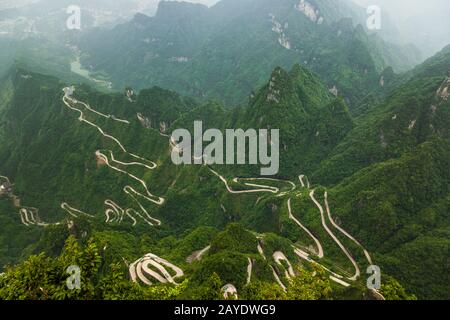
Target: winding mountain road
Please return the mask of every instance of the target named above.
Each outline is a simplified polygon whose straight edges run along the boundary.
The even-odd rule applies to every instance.
[[[289,184],[291,185],[290,193],[291,192],[295,190],[297,186],[291,181],[287,180],[283,180],[271,178],[234,178],[233,181],[235,183],[239,183],[239,180],[250,181],[268,181],[275,182],[280,183],[278,182]],[[257,186],[255,187],[259,187],[270,188],[268,187],[270,186],[262,185],[255,185]],[[270,187],[271,188],[274,190],[280,191],[280,189],[275,187]],[[244,182],[243,183],[249,186],[250,186],[256,186],[245,182]]]
[[[274,277],[279,286],[286,292],[286,287],[281,280],[273,267],[273,266],[270,265],[270,267],[272,271]]]
[[[225,185],[228,192],[234,194],[257,193],[263,192],[277,194],[283,196],[295,191],[296,185],[289,181],[264,178],[250,178],[246,179],[240,178],[233,178],[233,183],[241,183],[246,186],[258,188],[250,190],[241,190],[237,191],[232,189],[225,178],[211,168],[208,169],[221,180]],[[324,209],[314,197],[315,190],[312,190],[309,195],[315,206],[319,209],[321,216],[321,222],[323,227],[327,233],[339,247],[352,264],[355,270],[355,274],[347,279],[355,281],[360,277],[361,273],[358,264],[346,248],[335,235],[328,226],[325,219]],[[289,218],[297,224],[301,229],[307,233],[314,242],[316,248],[313,253],[320,259],[324,258],[324,252],[323,247],[318,238],[295,217],[292,212],[292,199],[288,198],[287,203],[289,214]],[[294,250],[298,256],[303,259],[321,266],[331,274],[330,279],[344,286],[349,286],[348,283],[342,280],[344,277],[328,269],[310,258],[308,254],[298,249]],[[331,215],[328,203],[327,193],[325,193],[325,204],[327,209],[328,217],[334,227],[363,249],[365,255],[370,264],[373,264],[369,254],[358,241],[342,228],[336,224]],[[279,188],[267,185],[251,183],[244,181],[272,181],[288,183],[292,186],[291,190],[287,192],[280,192]],[[292,277],[294,273],[289,261],[280,252],[276,252],[273,257],[278,264],[281,260],[286,260],[289,266],[289,270],[285,272],[287,278]],[[309,180],[304,174],[298,177],[302,187],[309,189],[311,188]],[[276,281],[285,289],[278,275],[272,267],[274,275]],[[258,244],[258,251],[262,257],[265,257],[261,244]]]
[[[132,282],[136,282],[139,280],[150,287],[152,284],[148,277],[155,279],[161,283],[169,283],[177,285],[174,279],[184,276],[184,273],[181,268],[178,267],[168,261],[157,256],[153,254],[148,254],[143,257],[139,259],[132,263],[129,267],[129,271]],[[176,274],[172,276],[168,271],[167,271],[166,267],[172,270]]]
[[[78,120],[87,124],[95,128],[106,138],[114,142],[120,149],[124,153],[135,159],[137,161],[128,162],[120,161],[115,158],[114,153],[110,150],[103,151],[98,149],[96,152],[96,157],[104,162],[107,166],[115,171],[125,174],[140,184],[146,192],[144,194],[139,192],[135,189],[128,185],[122,190],[134,200],[142,211],[142,214],[135,210],[130,208],[124,210],[111,200],[106,200],[104,204],[108,207],[105,212],[107,223],[117,221],[121,222],[125,213],[133,222],[133,227],[138,223],[134,216],[138,216],[151,226],[161,225],[161,221],[150,216],[150,215],[137,198],[138,197],[152,203],[159,205],[164,204],[165,199],[161,197],[153,195],[150,191],[145,181],[130,173],[118,167],[118,165],[123,167],[134,166],[140,166],[152,171],[157,167],[156,163],[128,151],[120,141],[115,137],[105,133],[103,129],[85,118],[83,111],[72,105],[81,104],[87,110],[99,116],[110,119],[127,125],[130,121],[119,119],[112,115],[106,115],[94,109],[89,105],[72,97],[74,88],[68,87],[63,89],[64,93],[63,102],[68,108],[79,113]],[[121,216],[116,220],[116,218],[111,219],[110,214]],[[72,216],[74,212],[68,211]]]
[[[10,196],[13,200],[15,207],[19,209],[19,213],[20,219],[22,224],[28,227],[33,226],[43,227],[47,227],[51,225],[60,225],[60,222],[54,223],[46,223],[41,221],[39,217],[39,212],[38,208],[21,206],[20,203],[20,199],[16,196],[14,194],[10,194]],[[5,180],[9,186],[12,186],[10,179],[8,177],[0,175],[0,179]],[[0,180],[0,185],[3,185]]]
[[[71,97],[72,91],[65,87],[63,102],[70,109],[79,113],[79,120],[95,128],[106,138],[114,142],[123,152],[136,160],[129,162],[117,160],[111,150],[97,150],[95,155],[113,170],[124,174],[140,184],[145,192],[141,193],[127,184],[122,190],[135,201],[139,207],[140,212],[130,208],[124,209],[109,199],[104,202],[107,207],[105,212],[106,223],[115,222],[121,222],[126,214],[133,222],[133,226],[137,224],[136,216],[152,226],[161,225],[161,221],[152,217],[139,200],[144,200],[159,205],[164,204],[165,199],[152,194],[144,180],[127,171],[124,167],[133,166],[140,166],[152,171],[157,167],[156,163],[129,152],[118,139],[104,132],[102,128],[87,120],[84,116],[84,112],[72,105],[81,104],[85,109],[99,116],[125,124],[130,124],[127,120],[118,119],[112,115],[103,114],[84,102],[80,102]],[[183,271],[165,260],[153,255],[149,254],[130,265],[130,274],[133,281],[140,279],[143,283],[151,285],[150,277],[162,283],[175,283],[174,279],[183,275]],[[209,170],[223,182],[228,192],[234,194],[268,193],[283,197],[295,191],[298,186],[291,181],[267,178],[232,178],[233,183],[252,188],[247,190],[233,190],[227,179],[208,166]],[[354,266],[355,274],[347,279],[354,281],[360,277],[360,270],[355,260],[327,225],[323,208],[314,196],[315,190],[312,190],[309,195],[311,199],[320,212],[322,225],[326,232],[334,241]],[[311,252],[320,259],[324,257],[323,247],[317,237],[296,218],[292,212],[291,197],[287,202],[289,214],[289,219],[299,226],[315,243],[315,252]],[[325,191],[325,205],[328,218],[334,228],[351,240],[363,250],[368,262],[372,264],[370,255],[359,242],[335,222],[332,217],[328,202],[328,195]],[[282,252],[276,252],[272,255],[276,263],[282,265],[283,260],[287,263],[286,278],[295,276],[291,263]],[[341,279],[345,278],[323,267],[331,274],[330,279],[345,286],[349,285]],[[71,207],[66,204],[60,206],[70,214],[76,216],[81,213],[87,214]],[[313,263],[319,264],[310,258],[308,254],[296,248],[295,253],[301,258]],[[310,183],[306,175],[300,175],[298,179],[302,187],[310,189]],[[209,247],[191,254],[192,261],[199,260]],[[247,285],[251,281],[253,262],[248,258],[249,263],[247,267]],[[290,184],[290,189],[264,184],[264,181]],[[178,148],[178,152],[182,152],[171,136],[160,134],[169,138],[169,144],[172,150]],[[285,291],[286,288],[273,268],[272,269],[276,280]],[[23,216],[24,223],[29,223],[28,212],[24,211]],[[167,271],[166,267],[170,268],[175,271],[176,275],[172,277]],[[258,252],[265,258],[263,250],[259,243]]]
[[[370,265],[373,265],[372,260],[370,255],[368,251],[361,245],[359,241],[358,241],[351,235],[342,228],[336,223],[332,217],[329,206],[328,201],[328,192],[325,192],[324,196],[325,200],[326,212],[327,210],[328,217],[333,226],[348,238],[354,242],[354,243],[362,249],[367,260]]]
[[[288,268],[286,271],[286,278],[290,279],[290,278],[295,276],[294,270],[290,262],[287,258],[283,252],[278,251],[273,253],[273,258],[276,263],[284,267],[281,261],[285,261],[287,263],[288,267]]]
[[[84,215],[91,218],[94,218],[94,215],[86,213],[78,209],[72,207],[66,203],[64,203],[66,202],[62,203],[60,207],[70,215],[74,217],[78,217],[80,215]]]
[[[279,192],[279,189],[274,187],[269,186],[257,185],[247,184],[245,185],[251,186],[255,186],[261,189],[244,190],[236,191],[232,189],[229,185],[227,180],[222,176],[211,168],[208,169],[215,175],[224,183],[226,187],[228,192],[234,194],[256,193],[264,192],[276,194]]]
[[[106,199],[104,203],[107,208],[105,211],[106,219],[105,223],[114,222],[122,223],[124,215],[125,214],[125,210],[118,205],[113,201],[109,199]],[[113,218],[111,220],[111,216],[112,214]]]
[[[248,258],[247,274],[247,278],[246,285],[249,285],[251,281],[252,276],[253,264],[251,258]]]
[[[315,190],[310,191],[310,197],[317,207],[319,209],[321,216],[322,225],[326,231],[335,242],[340,248],[346,256],[351,262],[354,267],[355,271],[355,273],[352,277],[348,278],[348,279],[352,281],[356,281],[360,276],[360,270],[356,261],[355,260],[348,251],[339,240],[333,233],[329,228],[326,223],[325,218],[323,207],[320,204],[315,198],[314,196]]]
[[[131,178],[140,183],[146,192],[147,195],[142,194],[138,192],[130,186],[126,186],[127,189],[132,191],[134,193],[145,199],[158,205],[162,205],[163,204],[165,200],[164,198],[153,195],[149,190],[147,185],[146,182],[132,174],[131,174],[126,171],[114,166],[110,164],[109,158],[103,153],[99,150],[97,150],[95,154],[99,158],[104,162],[107,166],[116,171],[127,175]],[[145,166],[147,165],[143,164],[141,165]]]
[[[309,178],[308,180],[307,176],[303,175],[300,175],[299,178],[299,180],[302,186],[302,187],[306,188],[305,187],[309,189],[310,187]],[[305,177],[306,181],[306,185],[303,180]]]
[[[226,284],[221,290],[225,299],[230,299],[235,298],[233,299],[238,299],[238,293],[236,287],[232,284]]]
[[[188,258],[187,256],[186,262],[191,263],[192,263],[195,261],[200,261],[203,255],[210,250],[211,246],[210,245],[201,250],[193,252]]]
[[[38,209],[34,208],[22,207],[19,211],[20,216],[22,224],[26,226],[33,226],[33,225],[41,227],[47,227],[51,225],[59,225],[62,223],[52,223],[52,224],[41,222],[38,218]]]
[[[323,258],[324,257],[324,253],[323,248],[319,240],[313,235],[311,231],[304,226],[300,221],[296,219],[292,212],[291,205],[291,199],[288,199],[288,203],[287,201],[288,206],[289,218],[295,222],[302,229],[312,238],[315,243],[316,247],[316,251],[315,253],[319,258]]]

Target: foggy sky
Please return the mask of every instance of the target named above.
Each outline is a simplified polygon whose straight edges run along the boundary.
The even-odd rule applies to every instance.
[[[445,46],[450,44],[450,21],[449,17],[450,9],[450,0],[444,0],[351,0],[364,7],[371,5],[379,5],[383,12],[386,12],[397,27],[404,42],[409,42],[414,44],[427,56],[434,54]]]
[[[429,56],[437,52],[445,46],[450,44],[450,0],[348,0],[356,3],[365,8],[371,5],[377,5],[389,15],[390,19],[396,26],[404,43],[413,43],[422,51],[425,56]],[[186,0],[186,1],[205,4],[211,6],[220,0]]]
[[[219,1],[217,0],[187,0],[188,2],[199,3],[210,6],[213,5]]]
[[[432,15],[439,15],[445,11],[448,16],[450,6],[450,2],[447,0],[400,0],[352,0],[356,3],[364,7],[371,5],[379,5],[383,9],[387,10],[392,16],[394,18],[400,22],[411,18],[417,16],[427,16],[431,18]]]
[[[356,3],[365,8],[371,5],[377,5],[389,15],[390,19],[396,26],[404,43],[413,43],[422,51],[425,56],[429,56],[437,52],[445,46],[450,44],[450,0],[348,0]],[[191,2],[202,3],[208,5],[213,5],[220,0],[185,0]]]
[[[346,1],[352,1],[360,5],[363,9],[371,5],[379,5],[383,12],[388,14],[390,19],[398,29],[400,36],[400,41],[404,43],[413,43],[422,51],[425,56],[430,56],[445,46],[450,44],[450,21],[449,17],[450,9],[450,0],[343,0]],[[127,2],[134,4],[130,9],[134,12],[142,12],[151,15],[155,13],[159,0],[112,0],[110,1]],[[0,10],[9,7],[15,7],[34,2],[44,1],[46,0],[0,0]],[[184,0],[184,1],[204,4],[210,6],[218,2],[220,0]],[[180,0],[169,0],[172,1],[182,1]]]

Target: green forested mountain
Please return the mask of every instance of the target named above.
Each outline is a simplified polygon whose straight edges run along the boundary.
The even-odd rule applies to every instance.
[[[61,266],[75,264],[89,265],[85,289],[67,298],[219,298],[221,287],[236,288],[240,298],[329,299],[361,299],[370,295],[365,288],[365,272],[368,264],[380,265],[383,276],[382,294],[389,299],[410,297],[403,288],[421,298],[448,298],[449,258],[449,106],[448,95],[450,60],[449,50],[445,50],[402,77],[395,76],[387,91],[375,98],[354,117],[350,113],[345,90],[329,92],[329,79],[298,64],[287,70],[282,63],[267,74],[263,83],[250,97],[247,105],[231,109],[215,101],[199,102],[159,87],[133,92],[104,94],[78,83],[73,90],[60,80],[15,66],[1,82],[0,95],[0,203],[2,266],[15,264],[33,254],[45,254],[30,259],[0,277],[0,298],[65,298],[64,282],[51,283],[51,279],[62,279]],[[280,173],[272,179],[253,180],[259,175],[259,166],[174,165],[170,158],[170,134],[174,128],[190,128],[195,120],[202,120],[205,128],[280,129]],[[146,287],[139,273],[153,262],[170,270],[164,281],[181,284]],[[34,289],[24,290],[31,270],[55,275],[34,283]],[[378,84],[383,67],[367,57],[373,69],[373,81]],[[354,43],[356,33],[364,37],[364,32],[347,25],[351,33],[340,35]],[[184,4],[198,13],[212,9]],[[166,4],[170,13],[164,18],[170,18],[178,4]],[[353,64],[351,77],[360,77]],[[140,16],[144,24],[156,21]],[[226,0],[221,6],[239,5]],[[190,16],[188,8],[177,13]],[[264,65],[256,76],[264,77]],[[329,28],[326,23],[310,28]],[[139,279],[140,287],[128,280]],[[366,63],[353,58],[350,63]]]
[[[379,84],[383,70],[390,65],[399,71],[407,70],[419,61],[412,48],[402,48],[385,42],[376,34],[368,34],[365,30],[365,11],[347,1],[249,0],[222,0],[211,8],[195,4],[161,1],[155,18],[139,14],[132,21],[118,26],[111,30],[100,30],[88,33],[77,43],[82,53],[81,60],[84,65],[108,76],[116,89],[129,85],[138,89],[156,85],[200,98],[216,98],[224,101],[229,105],[245,103],[249,93],[263,85],[276,65],[290,70],[294,64],[300,63],[318,74],[329,88],[335,87],[353,107]]]

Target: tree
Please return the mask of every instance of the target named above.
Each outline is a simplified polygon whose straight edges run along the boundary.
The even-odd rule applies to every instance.
[[[223,283],[221,279],[217,273],[213,273],[208,279],[195,290],[192,296],[193,300],[223,300],[224,298],[221,290]]]
[[[303,269],[297,269],[298,276],[291,278],[287,287],[287,300],[326,300],[331,299],[332,289],[331,284],[325,272],[322,268],[315,266],[313,272]]]
[[[111,264],[110,269],[107,276],[102,279],[99,284],[97,288],[97,294],[99,299],[106,300],[140,300],[144,298],[144,292],[142,288],[137,284],[133,282],[126,278],[119,263],[115,264]]]
[[[275,283],[264,282],[260,281],[253,281],[245,287],[242,292],[242,297],[243,299],[255,301],[260,300],[287,300],[287,295],[279,285]]]
[[[181,295],[185,292],[189,284],[189,280],[185,280],[180,284],[176,286],[166,285],[162,285],[152,286],[146,289],[145,296],[146,300],[174,300],[179,299]]]
[[[388,277],[384,282],[381,287],[380,293],[383,295],[386,300],[417,300],[417,297],[415,295],[409,294],[406,291],[400,284],[398,281],[390,277]]]
[[[93,240],[88,241],[87,245],[83,247],[79,244],[75,238],[71,236],[67,240],[62,254],[56,258],[50,258],[42,254],[36,256],[32,256],[14,268],[7,269],[5,273],[0,279],[0,299],[29,300],[34,300],[49,299],[54,300],[77,299],[95,299],[95,286],[97,274],[101,262],[101,258],[97,247]],[[67,280],[70,275],[67,271],[69,266],[75,266],[79,268],[80,272],[80,288],[68,289]]]
[[[126,278],[119,264],[112,264],[107,274],[109,274],[101,280],[97,288],[98,298],[105,300],[177,300],[187,288],[190,281],[186,280],[177,286],[167,285],[157,285],[144,288]]]

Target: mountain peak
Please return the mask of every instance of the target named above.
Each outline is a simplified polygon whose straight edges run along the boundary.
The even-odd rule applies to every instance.
[[[169,1],[160,1],[158,5],[156,16],[159,18],[177,19],[182,17],[193,16],[204,13],[209,9],[206,5],[187,2]]]
[[[296,64],[289,73],[281,67],[275,67],[267,84],[261,88],[254,98],[251,101],[247,113],[246,124],[251,123],[258,127],[270,124],[276,126],[285,128],[290,127],[291,129],[297,126],[298,122],[305,118],[305,116],[315,114],[318,109],[328,104],[332,101],[327,89],[317,76],[300,65]]]
[[[135,14],[133,18],[133,21],[138,23],[143,24],[147,23],[147,22],[152,18],[142,13],[139,13],[139,12]]]
[[[268,85],[266,102],[270,103],[279,104],[280,100],[285,94],[286,91],[291,91],[292,83],[288,73],[284,69],[280,67],[276,67],[272,73],[271,78]]]

